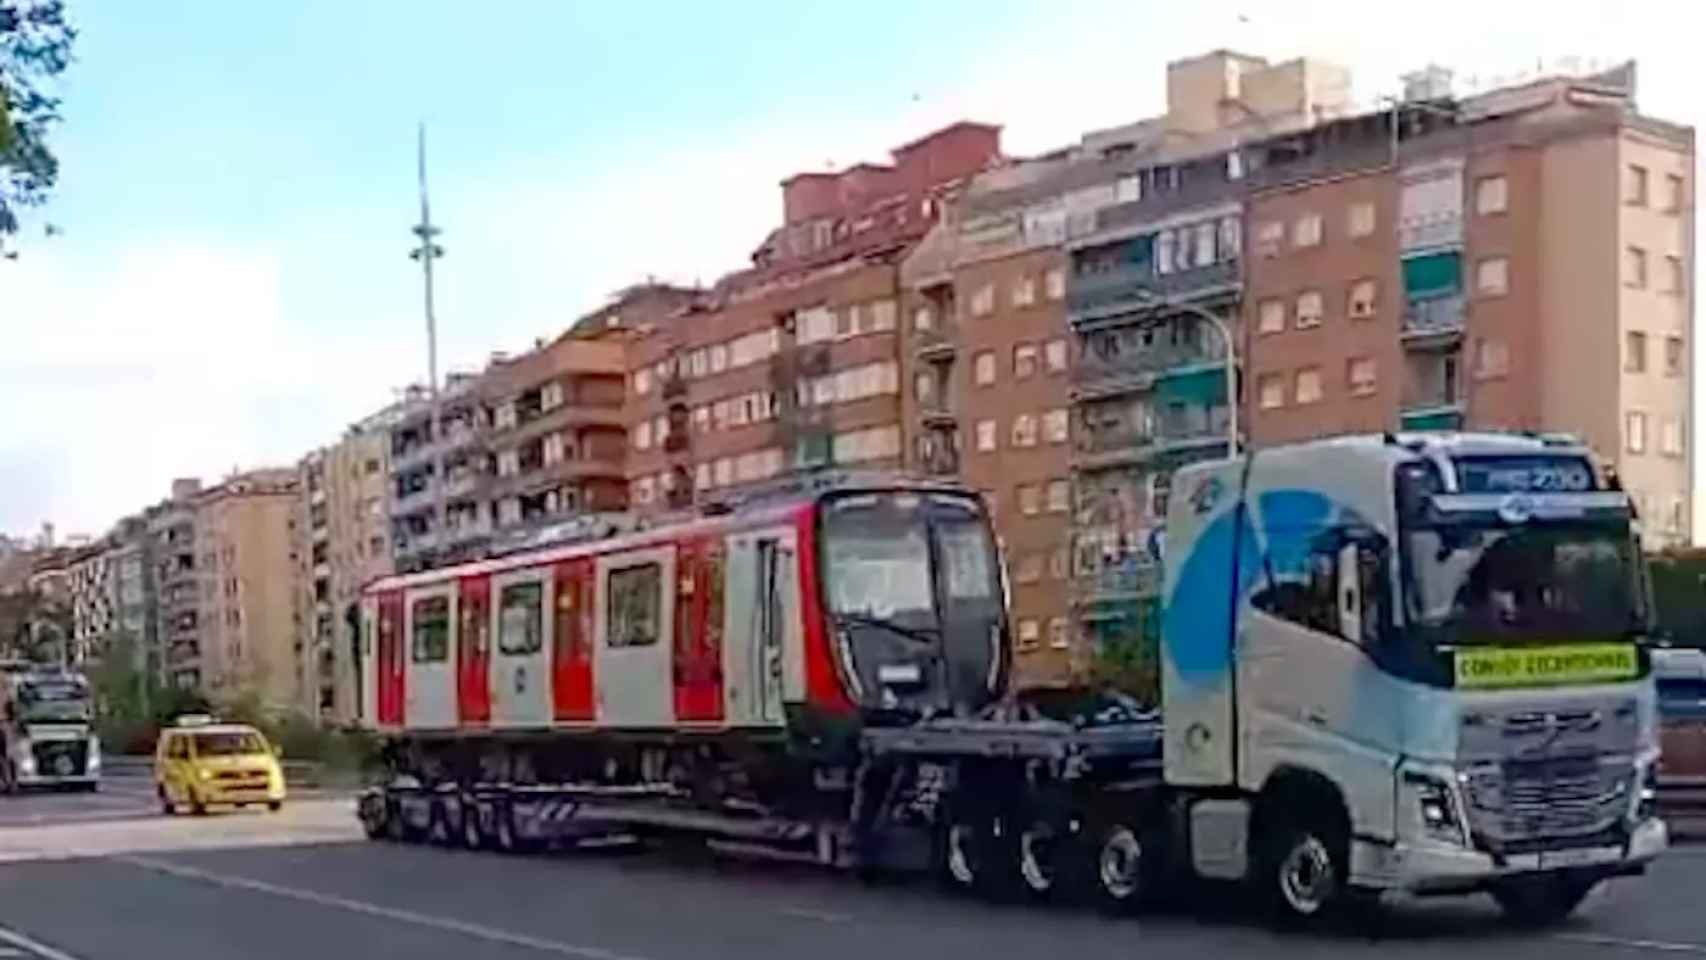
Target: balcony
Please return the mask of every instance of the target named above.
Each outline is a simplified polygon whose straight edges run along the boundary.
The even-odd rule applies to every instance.
[[[1406,346],[1413,349],[1444,349],[1456,347],[1463,337],[1466,319],[1465,299],[1461,295],[1412,301],[1406,305],[1400,337]]]
[[[489,521],[481,519],[452,523],[445,541],[448,546],[457,547],[490,536],[493,528]]]
[[[666,400],[687,396],[688,389],[687,378],[677,375],[672,375],[663,379],[661,385],[661,395]]]
[[[1152,561],[1133,558],[1104,565],[1097,569],[1079,574],[1073,578],[1073,597],[1076,605],[1085,606],[1097,604],[1126,602],[1157,595],[1162,585],[1162,566]]]
[[[1182,272],[1157,275],[1150,264],[1133,264],[1097,273],[1074,275],[1070,281],[1067,302],[1071,322],[1074,328],[1094,327],[1121,314],[1155,309],[1159,303],[1170,301],[1205,300],[1237,293],[1241,283],[1238,261],[1224,261]]]
[[[1186,419],[1195,421],[1157,426],[1127,424],[1082,428],[1076,431],[1071,462],[1075,469],[1089,471],[1126,466],[1143,466],[1159,460],[1178,458],[1184,455],[1223,451],[1227,442],[1228,410],[1222,405],[1205,410],[1197,408],[1194,416]]]
[[[915,353],[919,359],[928,361],[950,359],[957,349],[957,331],[952,324],[940,324],[928,330],[918,331],[915,335]]]
[[[324,486],[317,486],[311,492],[309,498],[310,505],[316,507],[324,505],[326,501],[326,492]]]
[[[957,423],[958,417],[955,406],[949,398],[939,394],[929,399],[920,401],[920,417],[925,426],[952,427]]]
[[[663,449],[669,453],[679,453],[687,451],[690,446],[690,438],[687,429],[673,430],[666,435],[663,441]]]
[[[395,515],[405,515],[432,508],[434,501],[434,488],[430,482],[419,489],[394,498],[391,512]]]
[[[1225,346],[1216,339],[1208,349],[1195,346],[1171,347],[1158,342],[1155,347],[1106,358],[1089,355],[1082,356],[1071,374],[1071,395],[1074,400],[1092,400],[1096,398],[1151,391],[1162,387],[1166,381],[1177,381],[1180,388],[1198,392],[1205,387],[1219,400],[1225,397]]]

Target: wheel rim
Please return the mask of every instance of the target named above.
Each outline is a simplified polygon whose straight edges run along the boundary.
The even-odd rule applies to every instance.
[[[477,849],[482,845],[482,841],[479,825],[479,812],[477,807],[469,803],[463,810],[462,830],[464,845],[470,849]]]
[[[1333,893],[1335,881],[1332,859],[1324,844],[1314,835],[1304,837],[1294,845],[1282,863],[1279,878],[1282,894],[1290,908],[1300,915],[1314,915],[1323,908]]]
[[[515,838],[507,810],[500,809],[495,813],[497,839],[499,847],[507,852],[515,849]]]
[[[973,829],[965,824],[955,823],[950,826],[947,836],[947,869],[950,876],[955,882],[965,886],[971,886],[976,879],[975,859],[969,848],[972,841]]]
[[[1117,900],[1129,899],[1139,891],[1142,854],[1142,846],[1136,835],[1131,829],[1121,826],[1110,830],[1104,839],[1098,859],[1098,875],[1101,886],[1108,896]]]
[[[1054,884],[1053,856],[1056,838],[1054,829],[1046,823],[1035,823],[1025,830],[1019,838],[1020,854],[1020,873],[1024,882],[1032,891],[1040,893],[1049,891]]]

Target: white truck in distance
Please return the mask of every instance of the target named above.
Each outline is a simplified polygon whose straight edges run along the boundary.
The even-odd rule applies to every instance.
[[[11,793],[26,788],[67,788],[93,791],[99,788],[101,764],[100,745],[93,728],[93,703],[90,689],[83,675],[56,667],[10,662],[0,667],[5,686],[0,692],[0,746],[4,748],[0,768],[0,790]]]

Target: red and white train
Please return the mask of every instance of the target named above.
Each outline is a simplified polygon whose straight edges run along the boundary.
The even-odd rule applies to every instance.
[[[591,541],[539,548],[463,565],[381,579],[365,588],[360,604],[363,716],[389,743],[394,768],[425,783],[661,782],[769,802],[810,770],[835,763],[865,726],[975,712],[1003,694],[1011,667],[1004,584],[987,513],[975,494],[945,484],[843,481],[795,490],[736,510]]]

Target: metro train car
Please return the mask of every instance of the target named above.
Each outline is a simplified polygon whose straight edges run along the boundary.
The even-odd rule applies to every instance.
[[[1003,574],[986,510],[976,494],[955,486],[926,482],[840,479],[796,486],[716,514],[693,516],[600,539],[545,545],[492,559],[378,580],[363,590],[359,612],[364,719],[387,743],[393,770],[426,784],[541,783],[667,784],[722,802],[741,799],[771,805],[806,792],[799,785],[837,779],[836,764],[850,762],[859,730],[932,716],[970,716],[1004,694],[1011,666]]]

